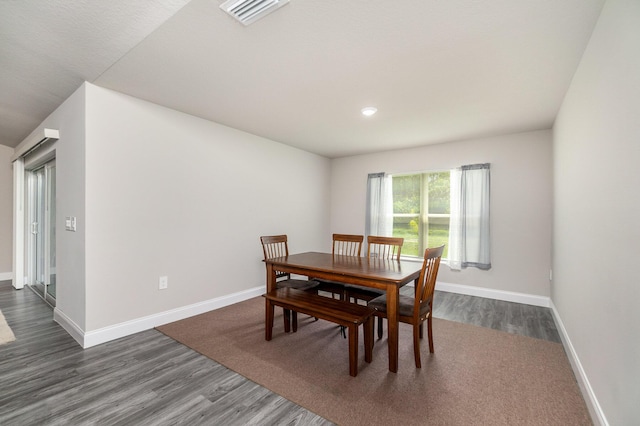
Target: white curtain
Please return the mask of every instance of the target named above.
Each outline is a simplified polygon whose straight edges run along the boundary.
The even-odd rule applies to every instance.
[[[377,173],[369,174],[367,184],[367,198],[365,228],[365,236],[373,235],[376,236],[392,236],[393,228],[393,206],[392,185],[391,176],[383,173]]]
[[[489,212],[490,198],[490,165],[486,163],[465,166],[452,170],[450,174],[450,196],[451,210],[448,256],[448,263],[451,269],[458,270],[468,267],[474,267],[484,270],[491,269],[490,242],[490,216]]]

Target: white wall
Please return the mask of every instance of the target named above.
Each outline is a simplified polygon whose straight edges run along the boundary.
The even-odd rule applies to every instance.
[[[640,2],[629,0],[608,0],[603,9],[600,18],[562,106],[554,127],[555,212],[554,217],[554,279],[552,287],[552,299],[585,374],[602,411],[599,415],[613,425],[636,425],[640,419],[640,311],[638,305],[640,290],[637,274],[640,232]]]
[[[85,87],[81,86],[18,146],[14,152],[23,152],[42,137],[44,127],[59,130],[60,139],[45,149],[54,151],[56,159],[56,244],[57,301],[56,311],[62,312],[70,322],[79,329],[85,328],[85,250],[84,213],[85,197],[84,182],[85,178],[84,161],[85,128],[84,123],[85,97]],[[76,216],[80,225],[76,232],[65,231],[64,216]],[[41,155],[37,152],[31,155]]]
[[[52,114],[46,122],[46,127],[60,130],[60,138],[56,145],[56,228],[56,257],[57,261],[56,310],[62,313],[81,329],[85,331],[87,310],[86,299],[86,187],[85,183],[86,173],[85,156],[86,128],[85,124],[86,88],[84,84]],[[65,219],[69,215],[77,218],[77,230],[73,232],[65,230]]]
[[[328,218],[330,161],[325,158],[95,86],[87,84],[86,193],[86,330],[90,331],[264,285],[265,273],[259,235],[287,233],[291,251],[320,250],[329,231]],[[168,275],[169,289],[158,291],[158,277]]]
[[[332,161],[331,210],[331,232],[346,233],[364,233],[367,174],[375,172],[398,173],[447,170],[461,165],[491,162],[491,218],[492,270],[485,271],[469,268],[459,272],[452,271],[446,266],[440,266],[439,281],[503,291],[548,297],[550,292],[549,287],[552,202],[552,148],[550,131],[538,131],[421,147],[417,148],[342,158]]]
[[[10,159],[13,154],[13,149],[0,144],[0,280],[4,280],[11,279],[13,266],[12,263],[13,255],[12,257],[13,243],[12,235],[13,211],[13,178],[12,165]]]

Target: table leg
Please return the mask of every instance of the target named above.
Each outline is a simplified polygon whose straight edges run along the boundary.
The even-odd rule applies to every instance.
[[[277,289],[277,284],[276,271],[272,264],[266,263],[266,291],[269,292],[273,291]],[[291,322],[290,318],[291,318],[289,310],[283,309],[284,316],[284,329],[285,333],[290,332],[290,326]],[[297,329],[297,323],[296,326]]]
[[[266,288],[267,292],[270,292],[276,290],[277,286],[276,285],[276,272],[272,264],[267,263],[266,267],[267,273],[267,279]]]
[[[399,287],[395,285],[389,285],[387,288],[387,311],[388,333],[389,370],[397,374],[398,366],[399,327]]]

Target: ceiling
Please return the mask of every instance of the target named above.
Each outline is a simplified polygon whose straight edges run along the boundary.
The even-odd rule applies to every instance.
[[[0,144],[15,147],[85,81],[331,158],[501,134],[551,128],[605,0],[295,0],[246,28],[218,8],[224,0],[99,0],[0,0]],[[368,119],[359,113],[364,106],[377,106],[379,112]]]

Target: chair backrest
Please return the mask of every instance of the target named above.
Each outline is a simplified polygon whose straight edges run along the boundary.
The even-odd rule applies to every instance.
[[[333,245],[332,254],[336,255],[361,256],[362,248],[362,244],[364,240],[364,235],[333,234]]]
[[[260,239],[262,245],[264,257],[265,260],[272,258],[288,256],[288,252],[287,235],[277,235],[273,236],[261,236]],[[291,274],[282,272],[276,271],[276,280],[283,278],[288,279]]]
[[[419,317],[431,312],[432,307],[432,303],[439,266],[442,254],[444,250],[444,245],[432,248],[427,248],[425,251],[423,264],[417,285],[414,309],[414,318]]]
[[[287,235],[276,235],[274,236],[261,236],[260,239],[263,249],[264,257],[265,261],[267,259],[278,257],[288,256],[288,252]]]
[[[367,239],[367,257],[373,257],[383,259],[393,259],[400,260],[401,251],[404,240],[404,238],[396,237],[368,236]]]

